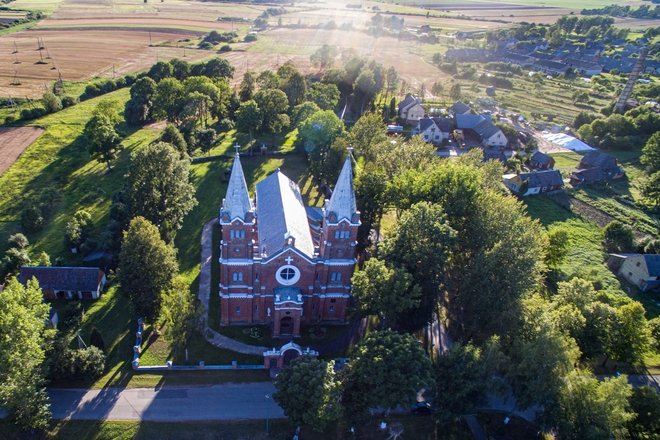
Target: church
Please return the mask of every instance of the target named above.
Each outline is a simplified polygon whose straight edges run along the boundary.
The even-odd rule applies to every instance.
[[[322,208],[305,206],[298,185],[278,170],[256,184],[254,199],[250,198],[238,152],[233,163],[226,194],[219,212],[219,221],[222,231],[220,246],[220,281],[219,288],[221,325],[240,325],[263,324],[271,326],[273,337],[299,337],[301,324],[340,324],[346,322],[347,308],[351,299],[351,280],[356,262],[357,231],[360,224],[360,214],[357,210],[353,182],[352,157],[348,154],[331,197]]]

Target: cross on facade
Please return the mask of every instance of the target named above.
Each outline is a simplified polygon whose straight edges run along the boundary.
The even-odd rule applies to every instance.
[[[293,259],[291,256],[288,256],[285,260],[288,265],[290,265],[292,263]]]

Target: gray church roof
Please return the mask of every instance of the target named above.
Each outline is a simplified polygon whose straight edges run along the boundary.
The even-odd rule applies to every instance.
[[[246,221],[246,213],[253,212],[254,208],[250,199],[242,167],[240,161],[239,154],[237,153],[233,164],[230,179],[227,188],[227,192],[221,210],[221,219],[223,214],[227,214],[229,218],[229,222],[237,218]]]
[[[26,284],[33,276],[37,279],[41,288],[47,290],[78,291],[96,291],[98,288],[104,274],[98,267],[66,267],[22,266],[18,278],[21,283]]]
[[[306,211],[298,185],[278,170],[257,184],[256,189],[257,218],[259,241],[259,252],[266,256],[274,254],[284,247],[288,238],[293,237],[295,241],[293,246],[311,258],[314,254],[314,247]]]
[[[357,212],[356,201],[353,185],[352,158],[349,152],[346,158],[330,200],[326,203],[325,210],[326,216],[333,212],[336,216],[336,223],[345,218],[352,222],[353,215]]]

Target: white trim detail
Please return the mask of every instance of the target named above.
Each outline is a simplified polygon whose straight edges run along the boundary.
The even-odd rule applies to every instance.
[[[276,278],[277,282],[285,286],[290,286],[295,284],[301,279],[301,274],[300,270],[296,267],[290,264],[287,264],[280,267],[276,270]],[[282,278],[281,273],[285,270],[292,270],[294,273],[292,278]]]

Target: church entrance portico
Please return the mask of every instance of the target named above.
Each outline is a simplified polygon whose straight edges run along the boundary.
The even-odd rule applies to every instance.
[[[300,289],[288,287],[274,289],[275,298],[274,305],[274,320],[273,337],[300,337],[300,329],[303,306],[303,298]]]
[[[286,316],[281,319],[280,324],[280,336],[292,336],[293,334],[293,318],[290,316]]]

